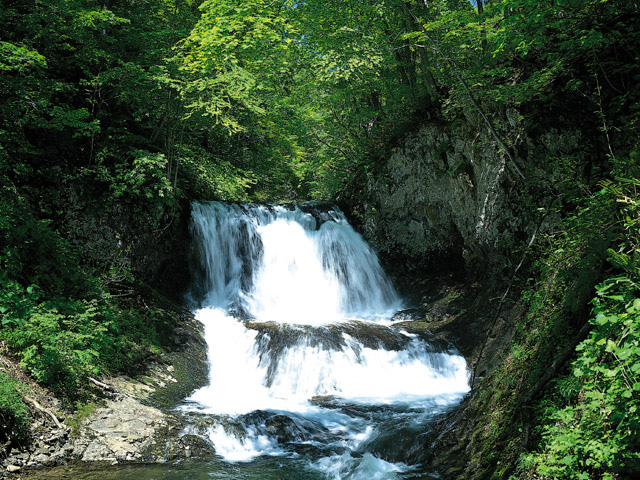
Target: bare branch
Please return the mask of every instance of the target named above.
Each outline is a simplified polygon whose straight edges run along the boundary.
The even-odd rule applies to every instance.
[[[46,408],[41,405],[34,399],[28,396],[25,396],[24,399],[30,403],[38,410],[49,415],[51,417],[58,429],[65,430],[65,428],[60,422],[55,414],[50,410]]]
[[[88,377],[89,381],[101,388],[108,391],[113,392],[116,390],[111,386],[97,380],[91,377]]]

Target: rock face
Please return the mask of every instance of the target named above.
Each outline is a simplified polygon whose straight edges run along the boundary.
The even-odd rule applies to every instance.
[[[150,365],[145,373],[137,378],[117,377],[106,381],[114,393],[98,408],[89,415],[68,445],[73,451],[73,458],[85,462],[161,462],[169,459],[192,457],[191,443],[181,440],[183,425],[182,415],[173,408],[177,399],[186,397],[194,389],[204,384],[207,379],[206,345],[202,336],[202,326],[190,315],[174,333],[180,341],[175,350],[164,355],[161,362]]]
[[[532,195],[531,180],[536,177],[549,177],[550,166],[544,161],[576,149],[580,144],[579,134],[551,132],[536,135],[536,142],[526,136],[524,129],[513,120],[509,143],[516,145],[515,157],[519,170],[526,170],[527,179],[523,180],[486,131],[481,119],[470,117],[465,120],[451,123],[432,119],[401,140],[389,156],[361,182],[361,189],[347,201],[347,210],[353,212],[365,237],[380,253],[408,266],[420,268],[442,262],[461,261],[467,265],[494,264],[510,246],[528,238],[538,224],[532,213],[539,207],[549,207],[545,192]],[[539,205],[531,205],[531,197],[539,199]]]
[[[471,394],[418,442],[403,447],[412,463],[428,463],[446,478],[469,478],[472,452],[487,454],[492,445],[484,445],[485,450],[466,448],[474,438],[490,428],[490,419],[476,407],[484,396],[485,380],[501,362],[514,337],[516,324],[526,311],[510,281],[519,264],[522,250],[536,233],[555,231],[561,220],[553,213],[566,187],[562,180],[574,175],[588,181],[596,166],[597,150],[576,131],[560,131],[540,125],[527,124],[515,115],[506,115],[500,128],[505,142],[511,147],[513,160],[500,150],[481,119],[468,114],[452,123],[438,118],[428,120],[396,143],[395,148],[377,162],[342,200],[362,234],[381,255],[389,270],[397,277],[416,277],[407,282],[408,286],[421,292],[414,298],[418,319],[410,312],[400,326],[415,334],[426,332],[442,336],[457,346],[468,362],[473,380]],[[585,160],[570,173],[556,170],[566,155]],[[419,279],[434,271],[451,275],[456,280],[449,284],[441,279],[420,285]]]
[[[115,400],[108,400],[106,405],[98,409],[87,422],[82,436],[72,442],[73,449],[77,458],[85,462],[98,461],[116,462],[142,460],[143,454],[151,445],[158,431],[167,425],[167,416],[160,410],[151,406],[145,405],[133,397],[126,396]]]
[[[80,248],[83,260],[91,265],[110,265],[127,266],[136,277],[149,283],[174,301],[180,302],[189,282],[188,259],[189,234],[188,229],[190,205],[184,200],[173,213],[162,211],[139,211],[134,200],[121,199],[117,201],[104,196],[104,192],[95,190],[94,184],[62,179],[49,201],[63,213],[64,236]]]

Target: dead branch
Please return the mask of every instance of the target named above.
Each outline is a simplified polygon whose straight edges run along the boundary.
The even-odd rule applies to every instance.
[[[89,378],[87,379],[95,385],[105,390],[112,392],[116,391],[115,390],[112,386],[109,385],[99,381],[91,377],[87,377]]]
[[[58,429],[65,430],[66,428],[61,423],[53,412],[39,404],[36,400],[28,396],[25,396],[24,399],[30,403],[38,410],[49,415],[51,417]]]

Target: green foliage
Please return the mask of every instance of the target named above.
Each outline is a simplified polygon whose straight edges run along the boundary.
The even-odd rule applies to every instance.
[[[188,33],[196,18],[189,2],[157,0],[143,4],[114,0],[105,5],[85,0],[43,0],[34,7],[23,2],[4,2],[0,7],[0,165],[0,186],[3,192],[0,209],[0,337],[26,371],[69,403],[88,394],[87,377],[131,369],[162,347],[162,334],[171,320],[154,311],[149,311],[130,297],[141,288],[133,274],[135,267],[129,254],[133,240],[125,237],[124,221],[162,233],[178,213],[179,189],[177,146],[182,137],[176,122],[183,114],[167,60],[172,54],[171,47]],[[98,256],[81,242],[102,233],[103,223],[117,240]],[[210,196],[212,191],[203,188],[203,196]]]
[[[395,0],[356,2],[239,2],[231,1],[204,2],[201,6],[202,16],[188,37],[180,44],[175,60],[180,69],[179,90],[187,106],[189,121],[212,118],[218,127],[217,143],[224,143],[221,137],[226,133],[234,144],[246,146],[229,152],[230,163],[259,179],[247,194],[257,199],[332,198],[355,173],[371,163],[369,156],[404,125],[407,110],[431,103],[435,95],[435,85],[422,51],[410,50],[401,38],[401,33],[412,27],[407,3]]]
[[[557,402],[547,405],[541,415],[542,423],[540,451],[526,456],[522,461],[529,471],[535,471],[543,478],[596,478],[611,479],[640,472],[640,346],[640,198],[638,194],[639,180],[623,178],[605,182],[602,193],[609,201],[617,203],[618,211],[615,226],[619,236],[617,246],[607,251],[610,262],[616,267],[617,273],[597,286],[593,306],[592,329],[587,339],[578,345],[576,358],[573,362],[570,376],[559,380],[556,388],[565,390]]]
[[[59,297],[45,297],[36,286],[24,288],[14,282],[7,282],[0,290],[0,311],[2,315],[2,327],[0,335],[10,349],[16,353],[22,367],[37,381],[68,401],[84,398],[89,391],[89,378],[118,371],[129,371],[149,357],[152,349],[159,350],[163,344],[162,336],[167,328],[167,319],[161,311],[150,311],[143,314],[131,300],[117,300],[104,293],[100,299],[81,300]]]
[[[108,166],[114,179],[134,167],[131,152],[146,151],[150,155],[165,155],[164,173],[175,194],[196,195],[188,188],[198,185],[198,193],[214,199],[221,194],[220,186],[244,185],[221,195],[270,199],[325,198],[334,196],[356,173],[370,170],[390,138],[402,133],[409,122],[411,111],[443,107],[453,118],[479,107],[469,97],[473,94],[501,133],[506,134],[505,108],[542,103],[557,89],[566,95],[554,98],[554,107],[563,112],[568,104],[608,134],[613,142],[638,126],[632,112],[640,71],[629,56],[640,39],[633,4],[595,0],[543,3],[526,0],[503,0],[489,3],[479,15],[466,0],[437,0],[425,3],[396,0],[353,2],[317,2],[205,1],[197,10],[192,2],[155,0],[143,4],[117,1],[103,7],[84,0],[46,0],[31,10],[14,1],[2,7],[0,18],[9,27],[0,36],[0,85],[4,86],[0,108],[0,144],[38,177],[50,175],[47,158],[65,158],[66,167]],[[178,151],[203,152],[181,158]]]
[[[177,206],[172,186],[166,174],[167,160],[163,154],[144,151],[135,151],[133,155],[133,163],[131,167],[118,166],[115,177],[110,183],[115,199],[125,198],[135,206],[155,213],[159,217],[164,214],[171,214],[173,209]]]
[[[0,440],[3,444],[9,441],[14,445],[22,443],[26,441],[29,433],[30,415],[27,407],[22,400],[22,397],[16,387],[16,383],[5,373],[0,370]]]
[[[72,417],[67,419],[66,420],[67,425],[71,428],[73,433],[80,431],[86,419],[87,419],[94,413],[97,408],[97,404],[90,402],[86,403],[82,403],[78,404],[76,411]]]
[[[637,192],[638,163],[616,160],[614,175],[623,169],[628,177],[602,181],[596,192],[585,195],[588,187],[575,178],[568,180],[564,209],[575,208],[574,214],[566,214],[561,227],[550,233],[532,251],[527,283],[522,296],[526,313],[516,324],[511,346],[505,352],[500,365],[488,375],[472,406],[475,415],[482,419],[468,440],[474,469],[473,478],[504,478],[517,466],[517,478],[603,478],[606,473],[627,475],[640,467],[636,459],[639,418],[631,411],[638,399],[634,386],[640,380],[634,366],[639,363],[636,333],[640,319],[636,310],[639,296],[638,244],[639,200]],[[577,344],[579,351],[567,376],[567,369]],[[536,452],[522,453],[527,446]]]
[[[39,219],[22,196],[18,194],[16,187],[5,176],[0,176],[0,184],[3,184],[5,194],[0,205],[0,282],[5,290],[13,288],[12,281],[28,286],[36,284],[47,294],[56,295],[75,295],[86,291],[89,282],[86,275],[79,268],[77,250],[66,240],[50,228],[51,220]]]
[[[99,321],[96,305],[92,304],[76,306],[84,309],[75,314],[60,314],[56,308],[47,309],[43,306],[38,306],[30,312],[27,318],[14,320],[16,326],[4,335],[9,346],[20,353],[20,365],[32,374],[39,383],[49,386],[55,391],[66,396],[75,394],[86,381],[88,376],[94,376],[100,371],[97,365],[101,340],[104,341],[106,326]]]
[[[17,46],[11,43],[2,41],[0,44],[0,70],[18,73],[22,73],[31,68],[38,66],[42,67],[46,66],[45,58],[37,52],[29,49],[23,46]]]
[[[182,94],[191,101],[186,107],[197,110],[201,109],[232,133],[247,128],[240,123],[239,117],[251,114],[265,115],[265,96],[273,94],[278,82],[288,73],[287,60],[289,46],[292,42],[292,38],[285,38],[293,33],[280,13],[282,6],[270,8],[261,0],[233,1],[216,0],[203,2],[199,7],[203,14],[182,47],[183,56],[181,69],[188,75]]]
[[[205,198],[213,194],[216,198],[226,201],[235,201],[248,198],[248,191],[256,182],[255,174],[240,169],[224,158],[217,158],[203,149],[194,147],[182,147],[178,153],[183,177],[186,184],[185,188],[194,193],[197,198]]]
[[[87,394],[88,377],[133,368],[149,356],[150,348],[161,346],[160,331],[164,331],[163,321],[153,313],[142,315],[135,304],[127,304],[127,300],[112,299],[106,288],[113,288],[132,280],[126,266],[116,258],[113,265],[99,266],[102,274],[84,264],[77,248],[51,227],[53,221],[39,218],[15,185],[3,175],[6,194],[0,204],[0,314],[1,321],[0,337],[17,357],[21,366],[39,382],[70,402]],[[164,159],[139,155],[133,171],[123,173],[117,194],[136,204],[137,212],[148,211],[158,216],[173,206],[173,196],[165,197],[168,187],[163,174],[158,173]]]
[[[633,53],[640,42],[637,4],[596,0],[542,2],[527,0],[502,0],[486,3],[482,12],[477,13],[467,3],[462,5],[451,2],[430,2],[427,11],[415,13],[420,25],[402,36],[414,48],[428,50],[434,78],[448,90],[442,101],[445,114],[453,119],[473,112],[482,114],[483,126],[490,122],[498,134],[512,149],[518,141],[512,137],[516,123],[513,117],[514,111],[527,112],[527,126],[532,130],[554,126],[561,129],[573,128],[592,131],[608,143],[609,155],[613,154],[617,145],[625,154],[630,151],[637,136],[640,69]],[[598,173],[603,176],[610,171],[611,165],[604,165]]]
[[[510,148],[518,149],[524,115],[531,139],[538,128],[584,129],[595,141],[579,155],[552,159],[542,151],[538,162],[523,166],[526,171],[543,172],[540,183],[561,200],[551,216],[563,219],[564,231],[549,234],[533,255],[530,288],[525,294],[530,314],[518,326],[512,350],[489,381],[500,386],[479,401],[491,418],[471,444],[503,448],[479,461],[478,475],[507,472],[519,454],[519,427],[524,426],[517,399],[536,389],[536,382],[580,328],[606,257],[615,268],[619,284],[604,283],[596,307],[610,320],[594,327],[598,334],[582,346],[592,365],[574,366],[582,373],[562,382],[560,397],[572,402],[549,411],[558,429],[542,434],[553,453],[546,462],[533,455],[527,463],[552,476],[576,437],[563,437],[564,426],[579,426],[584,439],[607,434],[616,444],[597,443],[570,454],[574,474],[598,474],[617,462],[630,462],[633,443],[622,433],[629,418],[598,417],[601,408],[616,411],[615,394],[634,402],[637,394],[619,379],[633,376],[631,348],[638,258],[635,168],[639,156],[627,155],[638,136],[640,19],[636,3],[599,0],[496,0],[477,10],[466,0],[411,2],[400,0],[269,2],[254,0],[207,0],[198,7],[190,0],[108,1],[42,0],[33,5],[11,0],[0,5],[0,215],[0,336],[33,377],[71,400],[84,397],[87,377],[131,367],[162,347],[161,336],[172,320],[135,300],[140,286],[131,253],[137,240],[126,237],[122,224],[140,224],[159,238],[175,219],[185,199],[264,200],[332,199],[351,184],[371,175],[396,138],[413,129],[425,111],[455,122],[482,112]],[[106,224],[117,241],[98,256],[83,243]],[[614,177],[629,179],[608,182],[600,193],[590,193],[614,166]],[[575,400],[597,391],[604,399]],[[527,185],[527,193],[543,190],[541,185]],[[447,171],[453,177],[460,175],[457,164]],[[487,129],[486,122],[477,121],[479,132]],[[601,431],[590,423],[602,421]]]

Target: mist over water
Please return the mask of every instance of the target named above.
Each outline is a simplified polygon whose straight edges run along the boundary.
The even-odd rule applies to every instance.
[[[211,440],[218,454],[230,462],[253,462],[268,455],[299,466],[300,478],[356,479],[397,478],[413,470],[400,446],[423,433],[431,417],[458,402],[468,390],[466,361],[454,351],[444,351],[392,326],[391,318],[403,305],[375,255],[336,207],[210,203],[193,203],[191,230],[198,259],[192,301],[197,305],[196,316],[204,324],[210,363],[209,385],[194,392],[182,407],[196,419],[189,431]],[[393,442],[394,434],[403,442]]]

